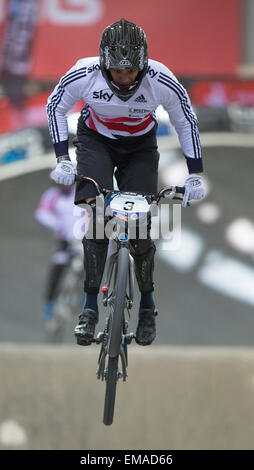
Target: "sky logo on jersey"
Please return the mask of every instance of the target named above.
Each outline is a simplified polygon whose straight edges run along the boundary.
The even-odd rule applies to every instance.
[[[108,102],[112,99],[113,95],[113,93],[111,94],[107,92],[105,92],[102,90],[98,91],[94,91],[93,94],[93,98],[95,99],[99,99],[104,100]]]
[[[159,72],[155,72],[151,67],[152,66],[148,66],[147,70],[147,74],[148,74],[152,77],[150,78],[154,78],[158,73]]]
[[[87,69],[87,73],[90,73],[95,71],[100,70],[100,65],[98,64],[93,64],[93,65],[88,67]]]
[[[137,97],[134,101],[136,102],[143,103],[147,103],[147,101],[142,93],[141,95]]]

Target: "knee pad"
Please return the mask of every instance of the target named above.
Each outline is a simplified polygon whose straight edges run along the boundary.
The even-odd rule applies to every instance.
[[[98,293],[99,291],[101,281],[103,274],[107,253],[109,241],[105,235],[104,224],[105,226],[104,206],[104,202],[98,198],[88,203],[92,210],[89,226],[85,236],[82,241],[84,250],[84,261],[85,275],[84,290],[88,293]]]
[[[84,291],[88,293],[94,294],[99,292],[101,282],[102,278],[107,255],[108,245],[108,240],[98,240],[100,241],[87,239],[84,237],[82,241],[84,249],[84,262],[85,274]]]
[[[140,292],[144,293],[148,293],[154,290],[153,276],[154,266],[154,257],[156,249],[154,242],[150,238],[143,240],[135,240],[131,241],[131,254],[134,260],[135,272]]]
[[[92,210],[90,210],[89,217],[89,225],[85,237],[86,239],[95,240],[99,243],[104,243],[107,239],[105,235],[105,214],[104,201],[100,198],[96,198],[96,200],[93,200],[88,204]]]

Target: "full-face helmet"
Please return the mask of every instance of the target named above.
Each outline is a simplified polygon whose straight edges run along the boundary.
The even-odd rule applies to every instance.
[[[122,19],[110,25],[103,31],[100,43],[100,62],[102,74],[106,80],[109,87],[121,100],[126,101],[136,92],[147,70],[148,58],[148,49],[146,35],[141,27],[122,18]],[[110,69],[118,70],[126,68],[139,71],[135,81],[127,89],[123,89],[115,84],[110,73]]]

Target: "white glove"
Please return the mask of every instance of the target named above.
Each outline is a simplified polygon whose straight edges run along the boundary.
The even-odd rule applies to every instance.
[[[184,185],[185,189],[185,193],[183,198],[182,207],[186,207],[189,200],[197,199],[195,200],[202,199],[204,196],[204,189],[202,176],[194,174],[190,174],[190,175],[186,180]]]
[[[57,184],[70,185],[74,184],[76,171],[75,167],[71,161],[67,160],[63,160],[58,163],[55,169],[51,172],[50,176]]]

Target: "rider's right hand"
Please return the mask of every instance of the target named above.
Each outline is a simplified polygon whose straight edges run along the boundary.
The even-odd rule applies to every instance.
[[[75,180],[76,169],[74,165],[71,161],[67,160],[63,160],[58,163],[55,169],[55,170],[52,171],[50,176],[57,184],[70,185],[74,184]]]

